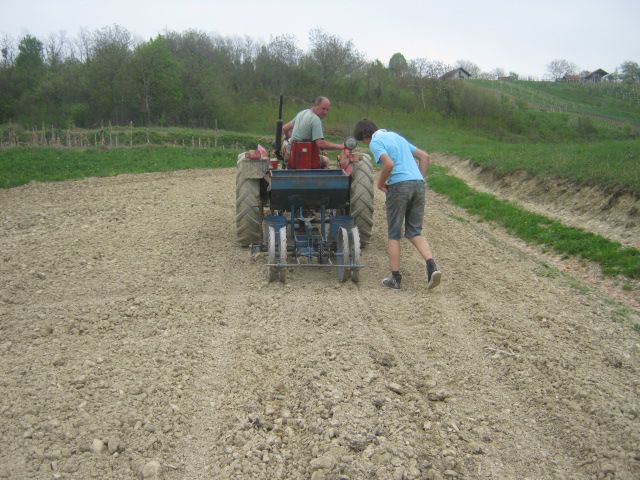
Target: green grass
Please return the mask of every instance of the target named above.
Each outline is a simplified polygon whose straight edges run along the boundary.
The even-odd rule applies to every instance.
[[[640,140],[627,140],[590,143],[562,144],[512,144],[487,142],[472,144],[458,144],[442,150],[464,159],[470,159],[476,164],[493,169],[499,177],[518,171],[524,171],[534,176],[566,179],[578,184],[596,185],[606,189],[621,188],[640,194]]]
[[[433,165],[431,170],[430,185],[433,190],[448,197],[452,202],[484,220],[494,222],[505,227],[508,232],[530,243],[538,244],[562,254],[575,256],[601,264],[603,273],[607,275],[623,275],[630,278],[640,278],[640,250],[624,247],[618,243],[610,241],[599,235],[563,225],[559,222],[540,215],[530,213],[510,202],[500,200],[492,195],[475,191],[458,178],[448,175],[446,168]]]
[[[577,184],[598,186],[604,190],[621,189],[640,195],[640,139],[632,140],[614,140],[591,142],[559,143],[513,143],[499,142],[475,132],[462,130],[453,126],[446,126],[425,124],[418,127],[414,124],[398,122],[390,128],[404,135],[417,146],[431,152],[447,153],[491,169],[500,177],[517,172],[527,172],[533,176],[568,180]]]
[[[35,181],[58,181],[78,178],[111,176],[126,173],[138,173],[158,171],[169,171],[193,168],[206,168],[235,166],[238,151],[208,148],[196,149],[184,147],[149,146],[145,147],[102,149],[34,148],[19,147],[0,151],[0,188],[12,187]]]
[[[501,93],[515,100],[530,107],[544,110],[557,109],[562,111],[573,112],[600,118],[605,118],[634,125],[640,125],[640,89],[618,84],[589,84],[553,82],[504,81],[472,80],[470,84]]]

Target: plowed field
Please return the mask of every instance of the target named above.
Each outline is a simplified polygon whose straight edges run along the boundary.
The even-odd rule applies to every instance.
[[[640,478],[640,335],[631,326],[640,322],[639,311],[560,267],[554,259],[454,207],[429,191],[424,228],[444,275],[439,288],[426,290],[423,264],[407,242],[402,244],[403,290],[388,291],[379,282],[388,272],[382,192],[376,192],[373,242],[363,250],[360,284],[338,283],[335,271],[291,269],[286,284],[268,282],[263,259],[255,260],[235,243],[234,169],[135,175],[31,185],[0,191],[0,478],[331,479],[543,479]]]

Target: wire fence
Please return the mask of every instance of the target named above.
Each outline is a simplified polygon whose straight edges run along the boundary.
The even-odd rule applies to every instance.
[[[237,150],[255,144],[255,136],[223,133],[216,129],[194,133],[175,131],[165,131],[161,129],[134,127],[132,123],[127,127],[107,125],[109,126],[91,130],[59,128],[53,125],[43,125],[38,128],[25,129],[12,123],[0,130],[0,149],[20,147],[90,148],[131,148],[149,145],[159,145],[198,148],[213,148]]]

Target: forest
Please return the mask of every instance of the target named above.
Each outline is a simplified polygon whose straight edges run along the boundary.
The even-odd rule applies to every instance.
[[[407,62],[401,54],[395,55],[388,68],[379,61],[368,61],[350,42],[316,29],[310,32],[311,47],[307,53],[299,49],[293,36],[284,35],[271,38],[266,44],[249,38],[231,38],[191,31],[182,33],[168,32],[146,41],[135,41],[132,33],[117,25],[93,32],[82,32],[79,38],[71,40],[64,35],[52,36],[44,42],[30,35],[22,37],[17,48],[3,47],[0,68],[0,123],[15,122],[25,125],[53,124],[62,127],[91,127],[103,123],[166,126],[213,127],[215,122],[229,129],[241,129],[247,104],[270,102],[281,93],[304,102],[318,94],[331,95],[333,100],[359,104],[370,102],[412,110],[418,105],[447,111],[447,95],[436,95],[442,102],[426,97],[432,92],[427,82],[444,71],[445,66],[437,62]]]

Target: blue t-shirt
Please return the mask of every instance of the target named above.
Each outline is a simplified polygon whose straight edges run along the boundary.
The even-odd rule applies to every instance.
[[[380,129],[375,132],[370,143],[369,147],[373,154],[377,163],[381,163],[380,155],[385,154],[390,157],[394,164],[389,177],[386,183],[389,185],[400,182],[414,180],[424,181],[424,180],[413,153],[417,148],[403,137],[396,133]]]

